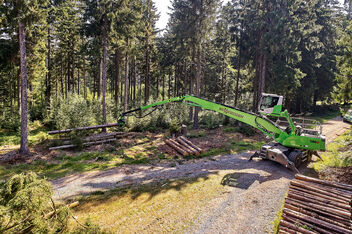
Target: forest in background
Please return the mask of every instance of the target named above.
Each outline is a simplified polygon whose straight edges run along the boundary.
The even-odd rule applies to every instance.
[[[286,1],[276,0],[232,0],[225,4],[218,0],[173,0],[170,18],[166,28],[161,30],[155,26],[159,16],[153,0],[31,0],[0,0],[0,128],[18,130],[22,114],[21,136],[27,136],[27,115],[30,121],[39,120],[45,122],[50,128],[63,128],[111,122],[123,111],[159,100],[187,94],[199,95],[208,99],[234,106],[255,111],[262,92],[279,94],[285,96],[285,106],[291,114],[312,111],[318,103],[331,103],[348,104],[352,99],[352,26],[349,0],[342,6],[335,0]],[[164,122],[169,122],[181,115],[198,127],[198,108],[175,108],[167,121],[162,121],[160,114],[153,122],[162,126]],[[22,147],[27,142],[21,142],[21,152],[28,150]]]

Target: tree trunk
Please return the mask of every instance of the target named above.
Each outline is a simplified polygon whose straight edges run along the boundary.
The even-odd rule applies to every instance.
[[[20,21],[19,22],[19,36],[20,56],[21,78],[21,136],[20,153],[23,154],[27,154],[29,153],[27,137],[27,120],[28,122],[27,115],[27,78],[26,57],[25,32],[25,28],[24,24]]]
[[[105,21],[103,28],[103,51],[102,70],[102,105],[103,123],[101,124],[106,124],[107,121],[106,116],[106,68],[107,50],[107,26]],[[102,128],[102,132],[106,132],[106,128]]]
[[[201,52],[200,45],[197,50],[197,65],[196,82],[196,96],[199,96],[200,91],[201,73]],[[193,127],[194,129],[198,129],[199,125],[198,124],[198,119],[199,107],[195,107],[194,118],[194,123]]]
[[[156,97],[158,101],[159,93],[159,76],[155,77],[157,78],[156,83]]]
[[[70,84],[70,74],[71,74],[70,70],[71,66],[70,67],[70,62],[68,59],[67,64],[67,74],[66,89],[66,98],[68,94],[68,91],[69,93],[71,89]]]
[[[234,106],[236,107],[238,103],[239,89],[239,82],[241,78],[241,60],[242,42],[242,31],[241,32],[240,30],[239,47],[238,63],[237,70],[237,77],[236,81],[235,96],[235,101]],[[243,26],[243,20],[241,20],[241,30],[242,30]]]
[[[48,105],[50,105],[51,87],[51,49],[50,32],[50,25],[48,28],[48,39],[47,43],[48,51],[48,59],[47,57],[48,63],[47,63],[48,65],[47,81],[46,92],[46,100]]]
[[[144,103],[147,104],[149,100],[150,92],[150,60],[149,55],[150,57],[149,50],[149,36],[147,33],[146,38],[146,66],[145,83],[145,98]]]
[[[99,100],[101,96],[101,90],[102,86],[101,88],[102,82],[101,83],[102,77],[102,68],[103,58],[101,58],[99,59],[98,72],[97,86],[98,100]]]
[[[117,49],[115,49],[115,81],[115,104],[117,105],[119,102],[119,92],[120,76],[120,55],[118,47]]]
[[[61,72],[60,76],[61,86],[61,95],[64,95],[64,75],[63,68],[64,70],[63,65],[63,61],[61,56],[61,69],[60,74]]]
[[[127,45],[125,57],[125,79],[124,96],[124,102],[123,111],[126,112],[127,108],[127,104],[128,104],[127,100],[128,98],[129,84],[128,84],[129,64],[128,47],[129,43],[128,42],[128,38],[126,42]]]
[[[239,89],[239,81],[241,77],[240,70],[241,72],[241,42],[239,48],[238,62],[237,71],[237,75],[235,91],[235,98],[234,105],[236,108],[238,103]]]
[[[135,103],[136,97],[136,82],[137,78],[136,65],[136,59],[134,55],[133,60],[133,100]]]
[[[165,98],[165,75],[163,75],[162,86],[162,100],[166,99]]]
[[[17,74],[17,88],[18,86],[17,91],[17,110],[20,111],[21,99],[21,70],[19,67]]]
[[[72,65],[71,76],[71,80],[72,88],[71,88],[73,93],[75,93],[75,81],[74,74],[75,66],[74,62],[75,64],[74,56],[72,56]]]
[[[85,61],[85,57],[83,57],[83,72],[84,88],[84,99],[87,99],[87,81],[86,74]]]
[[[80,67],[77,67],[77,94],[80,95]]]
[[[178,63],[176,63],[175,68],[174,83],[174,96],[178,96],[178,90],[177,92],[178,88],[178,80],[177,82],[178,76]]]
[[[150,94],[150,40],[149,42],[150,38],[149,31],[151,26],[149,22],[147,20],[146,23],[146,35],[145,33],[146,38],[145,42],[146,50],[145,54],[146,64],[145,84],[145,97],[144,104],[146,105],[148,103]],[[151,0],[147,0],[147,15],[149,15],[151,11]]]
[[[172,76],[171,71],[168,76],[168,99],[172,98],[171,97],[171,81],[172,77],[171,79]]]

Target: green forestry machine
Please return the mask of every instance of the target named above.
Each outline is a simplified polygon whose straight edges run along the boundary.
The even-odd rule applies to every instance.
[[[258,114],[246,111],[227,105],[211,101],[198,97],[189,95],[172,98],[147,105],[122,113],[119,118],[119,125],[122,126],[125,124],[125,117],[134,112],[142,111],[151,108],[155,109],[160,106],[169,103],[178,102],[190,105],[196,107],[217,112],[244,123],[249,125],[259,130],[274,141],[262,146],[261,150],[250,157],[250,160],[255,157],[272,160],[281,164],[295,172],[299,172],[297,169],[302,162],[311,160],[312,154],[320,157],[317,151],[325,151],[325,138],[322,134],[320,125],[320,130],[313,130],[312,124],[319,127],[319,123],[310,123],[310,125],[302,119],[293,120],[287,111],[282,111],[283,96],[262,93]],[[276,117],[277,121],[273,122],[269,117]],[[285,126],[279,125],[279,123],[284,123]],[[308,128],[304,129],[307,125]]]

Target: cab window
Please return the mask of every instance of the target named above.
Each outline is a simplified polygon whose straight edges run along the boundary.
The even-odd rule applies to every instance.
[[[279,98],[280,97],[265,96],[264,98],[263,96],[262,103],[260,109],[263,110],[269,108],[271,108],[278,104]]]

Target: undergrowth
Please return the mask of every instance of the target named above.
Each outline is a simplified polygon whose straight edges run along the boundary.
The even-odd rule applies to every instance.
[[[43,142],[50,137],[47,133],[49,129],[43,125],[38,121],[34,121],[29,124],[29,127],[28,142],[30,146],[38,144]],[[21,144],[20,143],[20,131],[11,131],[3,129],[4,130],[0,130],[0,147],[5,145],[9,146],[13,146]]]
[[[323,162],[322,160],[316,161],[318,162],[313,163],[313,166],[314,170],[319,171],[323,169],[325,167],[347,167],[352,166],[352,129],[350,129],[342,135],[337,138],[334,142],[330,143],[327,147],[327,151],[321,155]]]

